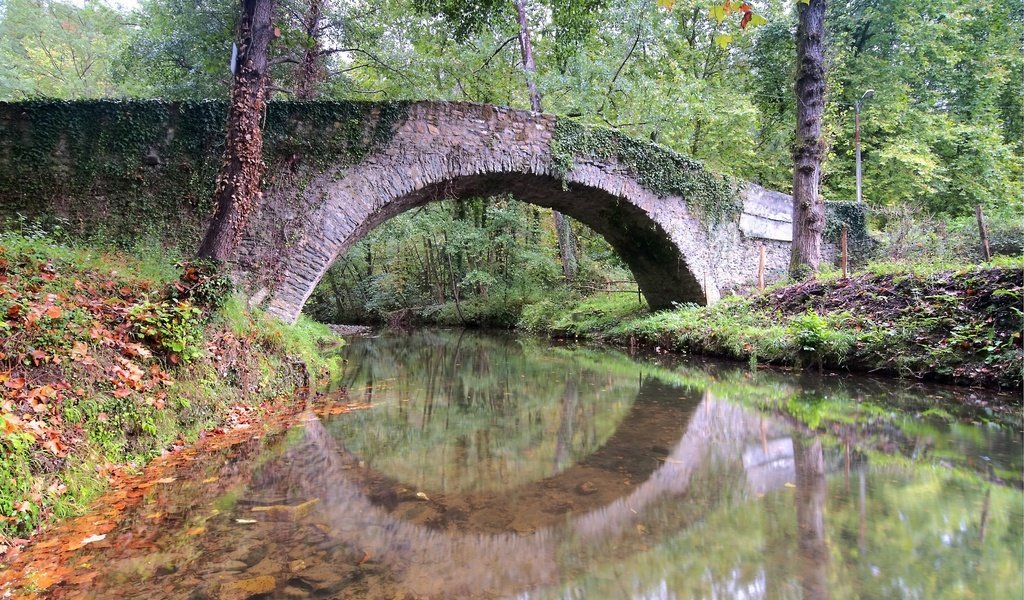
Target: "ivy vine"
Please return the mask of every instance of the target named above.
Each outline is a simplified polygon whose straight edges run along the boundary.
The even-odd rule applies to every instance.
[[[616,161],[628,168],[632,176],[647,189],[661,196],[676,195],[682,197],[695,212],[701,216],[707,227],[738,219],[742,209],[742,202],[739,196],[739,182],[729,177],[713,173],[699,162],[659,145],[634,139],[612,129],[586,126],[567,118],[558,118],[555,123],[551,149],[556,176],[563,177],[573,169],[577,158],[586,157]]]
[[[68,101],[43,99],[0,104],[0,204],[5,208],[0,220],[18,218],[46,219],[60,213],[79,235],[99,236],[126,247],[147,236],[192,247],[201,233],[200,226],[211,210],[213,187],[224,149],[227,104],[223,102],[182,102],[111,100]],[[269,104],[264,124],[264,157],[269,167],[267,177],[284,168],[308,172],[359,163],[372,150],[388,143],[407,114],[409,102],[278,102]]]

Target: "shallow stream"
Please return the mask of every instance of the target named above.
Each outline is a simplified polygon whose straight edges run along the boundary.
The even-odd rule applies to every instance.
[[[346,348],[347,371],[335,387],[346,389],[350,400],[372,404],[369,409],[322,418],[309,413],[290,430],[197,460],[173,482],[158,486],[101,542],[82,547],[79,559],[99,573],[56,595],[92,598],[660,598],[1021,598],[1024,513],[1022,438],[1019,424],[1000,421],[981,408],[961,410],[961,402],[984,406],[986,394],[862,377],[796,376],[660,357],[636,359],[614,351],[564,347],[517,337],[430,330],[353,340]]]

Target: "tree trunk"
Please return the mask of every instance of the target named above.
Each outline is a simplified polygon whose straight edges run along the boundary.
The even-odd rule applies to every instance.
[[[829,551],[825,539],[825,512],[827,496],[827,487],[823,449],[820,439],[811,440],[809,447],[803,440],[795,439],[794,444],[794,455],[796,474],[796,491],[795,495],[797,519],[797,537],[800,563],[799,568],[802,592],[802,597],[807,600],[825,600],[830,597],[828,586],[828,577]]]
[[[215,211],[199,250],[199,256],[223,262],[231,258],[241,238],[248,219],[261,198],[261,181],[264,169],[262,158],[262,136],[260,121],[265,105],[269,44],[274,35],[272,20],[275,0],[242,0],[242,13],[238,30],[238,59],[230,97],[226,143],[223,161],[217,178],[214,196]]]
[[[297,100],[313,100],[318,94],[318,86],[323,79],[324,74],[321,62],[320,23],[322,16],[323,0],[308,0],[309,8],[303,20],[303,29],[308,39],[308,43],[298,67],[295,90]]]
[[[535,112],[542,112],[541,97],[537,88],[535,80],[536,67],[533,56],[526,10],[525,0],[514,0],[518,18],[519,30],[519,39],[525,74],[531,102],[531,109]],[[553,211],[553,216],[563,271],[566,281],[571,285],[575,279],[577,267],[576,249],[574,243],[574,237],[571,224],[567,218],[557,211]]]
[[[799,18],[797,33],[797,58],[798,68],[795,85],[797,104],[796,137],[794,151],[793,200],[793,236],[790,269],[791,276],[798,279],[817,272],[821,258],[821,242],[825,218],[824,204],[819,192],[821,165],[825,152],[825,144],[822,134],[822,118],[826,83],[824,55],[824,21],[826,6],[826,0],[810,0],[809,4],[797,3]]]
[[[568,218],[557,211],[553,211],[553,215],[563,272],[566,282],[571,285],[574,283],[578,265],[575,244],[575,238],[571,223]]]
[[[536,68],[533,56],[526,10],[525,0],[513,0],[517,10],[519,29],[519,38],[524,70],[529,91],[531,103],[531,109],[535,112],[542,112],[541,98],[536,85],[535,78]]]

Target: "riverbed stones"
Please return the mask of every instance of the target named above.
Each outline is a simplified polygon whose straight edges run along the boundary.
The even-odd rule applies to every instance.
[[[231,559],[222,562],[212,563],[203,570],[208,573],[220,573],[241,572],[246,570],[248,566],[245,562],[238,560],[229,560]]]
[[[295,574],[293,581],[302,584],[319,593],[330,593],[338,590],[359,574],[359,569],[355,566],[344,564],[325,564],[321,563],[307,568]]]
[[[273,592],[277,586],[277,582],[275,578],[270,576],[259,576],[226,583],[221,588],[219,596],[219,600],[245,600]]]
[[[277,560],[274,557],[268,556],[247,570],[248,574],[257,576],[266,575],[276,575],[285,570],[283,565]]]
[[[226,555],[229,560],[234,560],[242,562],[247,566],[253,565],[262,560],[267,553],[266,547],[259,541],[242,538],[240,546]]]
[[[282,590],[281,595],[283,598],[296,599],[308,598],[311,594],[306,590],[296,586],[289,585]]]

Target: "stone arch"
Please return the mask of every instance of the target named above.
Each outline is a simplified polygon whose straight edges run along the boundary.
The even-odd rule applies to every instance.
[[[366,139],[387,138],[354,165],[332,167],[283,179],[266,192],[262,211],[253,221],[243,241],[237,268],[255,302],[265,302],[270,313],[292,322],[333,260],[375,227],[405,211],[436,200],[511,193],[519,200],[560,211],[582,222],[606,238],[632,270],[652,309],[668,308],[675,302],[708,303],[718,299],[723,289],[755,278],[757,265],[757,243],[767,241],[771,259],[784,265],[789,243],[781,237],[748,232],[750,218],[788,226],[789,197],[748,184],[737,192],[742,210],[716,223],[702,218],[683,195],[661,192],[641,183],[633,167],[616,157],[586,155],[570,157],[571,165],[558,155],[557,120],[553,116],[487,105],[422,102],[409,104],[403,117],[395,123],[369,122]],[[668,157],[668,168],[685,159],[659,147],[660,157]],[[695,162],[686,166],[704,177],[708,173]],[[392,128],[382,135],[378,128]]]

